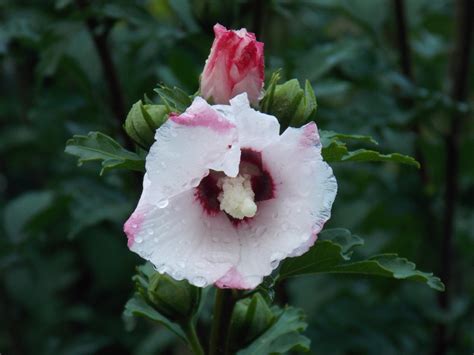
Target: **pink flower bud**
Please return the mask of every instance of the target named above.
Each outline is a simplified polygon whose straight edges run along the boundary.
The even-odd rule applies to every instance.
[[[246,92],[251,103],[257,104],[263,87],[264,73],[264,59],[263,52],[264,44],[256,40],[255,34],[249,32],[245,29],[241,29],[237,31],[229,30],[217,23],[214,27],[215,37],[210,54],[207,60],[202,74],[200,86],[201,96],[209,100],[216,104],[228,104],[230,99],[241,93]]]

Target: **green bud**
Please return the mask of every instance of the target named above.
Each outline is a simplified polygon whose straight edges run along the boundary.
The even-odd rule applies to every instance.
[[[234,307],[229,328],[229,348],[232,350],[237,350],[243,346],[250,344],[254,340],[262,334],[273,324],[275,317],[269,306],[260,293],[256,293],[251,296],[253,297],[246,298],[237,302]]]
[[[299,127],[314,119],[317,108],[317,104],[315,95],[310,83],[306,81],[304,90],[300,85],[297,79],[292,79],[281,85],[276,84],[280,75],[276,73],[271,81],[268,89],[261,103],[263,111],[272,115],[276,116],[284,128],[290,126],[295,127]]]
[[[168,111],[165,105],[157,105],[143,104],[141,99],[132,106],[132,107],[125,121],[124,128],[126,132],[137,144],[146,149],[147,149],[153,144],[154,140],[155,131],[165,122],[168,117]]]
[[[151,304],[156,310],[169,319],[177,322],[189,320],[196,312],[199,306],[201,295],[201,290],[197,287],[190,285],[186,280],[178,281],[165,274],[156,273],[151,276],[148,289],[147,296],[148,299]]]

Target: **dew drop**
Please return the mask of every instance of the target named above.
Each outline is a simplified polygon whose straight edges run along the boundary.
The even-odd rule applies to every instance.
[[[160,264],[156,266],[156,270],[160,273],[162,273],[166,272],[167,267],[166,266],[165,264]]]
[[[139,226],[137,224],[133,224],[132,227],[133,228],[135,229]]]
[[[139,236],[137,236],[134,241],[137,243],[139,243],[139,244],[143,242],[143,238]]]
[[[154,234],[154,230],[150,228],[150,229],[147,230],[147,234],[151,236],[152,235]]]
[[[272,260],[271,263],[271,268],[273,269],[277,268],[279,264],[279,260],[275,259],[276,260]]]
[[[189,185],[190,183],[190,186],[195,187],[197,187],[199,184],[201,180],[201,178],[194,178],[190,181]]]
[[[183,278],[182,272],[181,274],[179,271],[175,271],[172,276],[173,276],[174,279],[178,281],[182,280]]]
[[[207,284],[207,282],[205,278],[198,276],[193,279],[193,281],[194,285],[198,287],[205,287]]]
[[[165,200],[162,200],[157,203],[157,207],[160,208],[164,208],[168,206],[169,202],[167,199],[163,199]]]

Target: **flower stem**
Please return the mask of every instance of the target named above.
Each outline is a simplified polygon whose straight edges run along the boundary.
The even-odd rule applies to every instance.
[[[193,353],[197,355],[203,355],[205,354],[201,344],[197,335],[195,327],[192,321],[190,321],[182,327],[185,332],[189,343],[189,345]]]
[[[231,290],[217,289],[216,292],[213,316],[213,320],[210,339],[209,355],[220,355],[225,354],[225,348],[228,328],[235,301]]]

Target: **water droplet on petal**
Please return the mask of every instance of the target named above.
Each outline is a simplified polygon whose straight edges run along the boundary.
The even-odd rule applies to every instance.
[[[183,276],[181,272],[177,271],[175,271],[172,275],[172,276],[175,280],[179,281],[183,279]]]
[[[279,264],[279,260],[275,259],[276,260],[272,260],[271,263],[271,268],[273,269],[277,268]]]
[[[162,200],[157,203],[157,207],[160,208],[164,208],[168,206],[169,202],[167,199],[163,199],[165,200]]]
[[[205,287],[207,284],[207,282],[205,278],[198,276],[192,280],[194,285],[198,287]]]
[[[160,273],[162,273],[166,272],[167,268],[165,264],[159,264],[156,266],[156,270]]]
[[[152,235],[154,234],[154,230],[150,228],[150,229],[147,230],[147,234],[151,236]]]
[[[199,184],[201,180],[201,178],[194,178],[189,182],[191,183],[189,183],[191,187],[197,187]]]
[[[136,236],[134,240],[136,243],[140,243],[139,244],[143,242],[143,238],[140,236]]]

